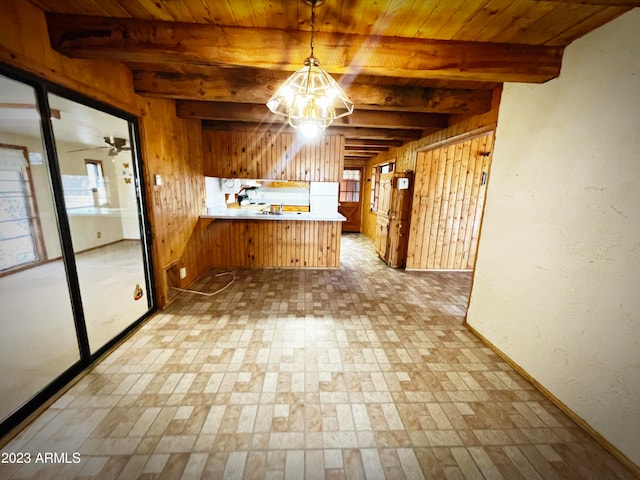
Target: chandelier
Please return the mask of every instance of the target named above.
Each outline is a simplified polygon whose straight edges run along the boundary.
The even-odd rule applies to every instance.
[[[284,82],[267,102],[268,109],[275,114],[286,116],[290,125],[294,128],[299,130],[308,138],[312,138],[331,124],[334,119],[351,114],[354,108],[354,104],[334,79],[325,71],[321,68],[319,62],[314,56],[315,13],[314,8],[322,4],[325,0],[305,0],[311,7],[311,25],[310,56],[305,59],[303,68],[295,72]]]

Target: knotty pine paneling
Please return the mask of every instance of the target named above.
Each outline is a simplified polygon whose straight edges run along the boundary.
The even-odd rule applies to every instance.
[[[138,97],[134,92],[133,82],[130,70],[121,63],[111,61],[71,59],[51,49],[49,36],[44,12],[27,0],[3,0],[0,15],[0,61],[79,92],[98,100],[132,113],[137,113],[136,103]]]
[[[415,141],[410,142],[400,147],[390,148],[388,152],[381,153],[368,162],[364,172],[365,180],[363,194],[364,201],[363,206],[362,233],[374,240],[375,236],[377,217],[375,212],[369,212],[369,201],[371,189],[371,167],[391,161],[396,161],[396,171],[402,171],[406,170],[415,171],[418,152],[427,149],[432,145],[445,143],[449,140],[453,141],[457,138],[461,138],[470,133],[479,130],[494,130],[498,120],[498,115],[501,92],[501,87],[493,91],[491,111],[481,114],[473,115],[454,115],[450,117],[449,127]]]
[[[477,242],[484,204],[484,200],[493,144],[493,131],[463,141],[434,148],[418,154],[416,168],[416,179],[411,216],[407,264],[407,269],[473,269],[477,248]]]
[[[145,166],[149,213],[153,236],[154,270],[159,300],[163,306],[167,302],[168,288],[166,269],[172,266],[186,268],[187,277],[178,281],[181,288],[187,286],[208,268],[208,251],[205,238],[198,224],[200,214],[204,213],[205,189],[202,171],[201,136],[200,122],[196,120],[187,120],[176,117],[174,101],[146,97],[143,104],[145,111],[154,113],[141,116],[143,155]],[[162,177],[162,186],[154,185],[153,179],[156,174]]]
[[[204,176],[227,178],[241,178],[336,182],[340,180],[344,163],[344,136],[323,134],[319,139],[310,142],[295,134],[273,132],[266,130],[243,131],[203,130]]]
[[[210,264],[214,267],[234,267],[257,268],[269,267],[286,268],[339,268],[341,226],[340,222],[305,221],[285,220],[213,220],[202,219],[201,223],[205,232],[206,242],[210,251]]]
[[[0,61],[38,76],[135,115],[139,118],[141,148],[143,159],[143,177],[147,193],[148,217],[153,235],[152,256],[157,302],[161,308],[167,301],[168,286],[165,271],[167,265],[187,266],[187,279],[183,280],[187,285],[209,266],[206,262],[208,252],[205,237],[198,225],[199,215],[203,212],[204,180],[202,173],[202,140],[200,122],[177,118],[173,101],[139,96],[134,91],[131,73],[124,65],[107,61],[70,59],[51,49],[45,16],[41,10],[26,0],[3,0],[0,18]],[[151,180],[156,173],[163,177],[162,187],[153,186]]]
[[[574,1],[504,0],[492,2],[489,8],[486,0],[432,0],[420,2],[394,2],[391,8],[388,2],[372,2],[368,0],[352,0],[335,7],[335,3],[315,10],[317,32],[328,33],[337,31],[364,36],[380,36],[501,43],[527,43],[535,45],[564,45],[636,6],[638,2],[632,0],[602,1],[588,0]],[[179,1],[121,0],[117,1],[77,0],[71,1],[49,0],[30,0],[35,4],[57,13],[83,15],[106,15],[114,17],[183,22],[231,26],[254,27],[264,29],[309,30],[309,10],[307,6],[292,7],[293,2],[265,0],[239,1],[217,1],[213,0]],[[315,44],[322,61],[330,54],[332,42],[323,45],[321,34]],[[307,52],[302,52],[299,58],[304,58]],[[220,48],[229,47],[221,44]]]

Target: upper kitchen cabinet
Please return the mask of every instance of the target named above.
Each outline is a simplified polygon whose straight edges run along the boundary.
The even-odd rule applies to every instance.
[[[339,182],[344,164],[344,137],[340,135],[331,135],[325,132],[323,136],[313,141],[308,141],[292,133],[279,133],[266,130],[238,131],[203,130],[204,175],[209,177],[291,180],[327,182]]]

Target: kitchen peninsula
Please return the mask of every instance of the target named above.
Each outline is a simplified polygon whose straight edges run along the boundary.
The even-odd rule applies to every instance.
[[[337,213],[331,216],[325,213],[289,212],[282,215],[272,215],[258,214],[255,209],[229,209],[224,213],[212,215],[203,215],[200,220],[206,230],[213,265],[217,267],[280,268],[339,268],[341,223],[345,218]]]
[[[307,188],[266,188],[262,191],[261,182],[253,180],[238,181],[234,179],[206,178],[208,213],[199,217],[209,239],[213,264],[220,267],[279,268],[338,268],[341,222],[347,220],[337,210],[337,182],[311,182]],[[248,191],[250,195],[239,194],[237,198],[242,198],[242,204],[233,201],[238,193]],[[228,198],[232,203],[219,203]],[[242,188],[243,183],[252,185]]]
[[[278,214],[277,210],[260,210],[253,208],[240,208],[232,208],[222,209],[210,214],[202,215],[200,219],[221,220],[246,220],[250,219],[254,220],[297,221],[319,221],[342,222],[347,219],[340,213],[322,212],[284,211]]]
[[[290,133],[272,132],[266,128],[247,131],[203,130],[203,165],[205,177],[223,179],[219,184],[225,195],[237,195],[236,202],[246,193],[249,199],[266,205],[242,205],[238,208],[229,208],[233,203],[220,207],[219,201],[207,206],[207,213],[200,216],[200,227],[204,236],[211,267],[278,268],[340,268],[340,239],[344,217],[337,212],[338,183],[342,177],[344,150],[344,137],[327,133],[315,141],[308,142]],[[294,200],[292,187],[299,188],[305,181],[307,190],[306,212],[303,201]],[[245,186],[260,184],[263,192],[235,190],[233,179]],[[255,212],[270,205],[277,209],[283,203],[283,215],[259,214]],[[278,192],[264,190],[277,184],[267,182],[282,182],[283,189]],[[214,186],[216,181],[207,180]],[[288,211],[291,206],[297,210]]]

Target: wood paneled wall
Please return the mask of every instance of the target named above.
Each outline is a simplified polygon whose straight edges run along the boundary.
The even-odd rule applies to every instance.
[[[177,118],[173,101],[142,97],[135,94],[130,70],[122,64],[106,61],[70,59],[51,49],[44,13],[27,0],[3,0],[0,18],[0,61],[76,91],[135,115],[140,119],[141,143],[144,165],[143,175],[148,197],[149,216],[153,238],[153,262],[158,306],[166,305],[168,289],[165,272],[167,266],[174,264],[187,267],[188,283],[209,266],[198,260],[205,251],[205,238],[198,229],[199,214],[203,213],[204,183],[202,172],[202,140],[200,122]],[[151,180],[155,174],[160,174],[164,179],[162,187],[153,186]]]
[[[416,179],[412,206],[406,269],[473,269],[477,248],[477,243],[484,203],[487,179],[490,166],[494,135],[492,131],[466,140],[434,148],[418,153],[415,174]]]
[[[205,218],[202,222],[207,236],[212,265],[218,267],[238,267],[257,268],[264,267],[295,268],[305,267],[318,268],[339,268],[341,222],[274,220],[216,220],[211,222]]]
[[[122,64],[110,61],[86,60],[70,59],[51,49],[47,25],[44,12],[27,0],[2,0],[0,15],[0,61],[36,75],[132,113],[137,112],[133,82],[130,70]]]
[[[453,116],[450,117],[450,126],[444,129],[415,141],[407,143],[401,147],[393,148],[386,152],[380,154],[369,161],[364,173],[365,177],[363,193],[364,198],[362,224],[362,233],[366,235],[373,240],[375,236],[377,216],[374,212],[370,212],[368,207],[371,189],[371,167],[392,160],[396,162],[396,171],[408,170],[415,171],[418,152],[427,149],[432,145],[461,136],[479,129],[494,127],[497,123],[501,89],[495,89],[492,99],[492,107],[490,111],[482,114]]]
[[[186,268],[187,276],[180,280],[179,286],[184,287],[190,284],[210,266],[202,260],[207,257],[206,240],[198,227],[199,215],[206,212],[204,177],[202,173],[201,130],[199,121],[182,119],[175,117],[175,102],[161,99],[146,98],[143,106],[146,113],[141,118],[141,131],[149,212],[153,238],[154,271],[159,304],[166,305],[169,287],[166,270],[172,267]],[[155,174],[162,177],[162,185],[154,185]]]
[[[236,131],[203,130],[204,172],[206,176],[222,177],[336,182],[340,180],[344,163],[344,137],[340,135],[323,135],[315,141],[306,141],[303,137],[290,133],[272,132],[268,130]]]

